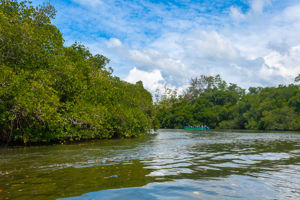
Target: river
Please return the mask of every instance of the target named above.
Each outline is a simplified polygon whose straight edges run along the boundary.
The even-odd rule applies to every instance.
[[[156,133],[133,139],[115,139],[84,142],[76,144],[5,148],[0,148],[0,199],[23,199],[27,200],[40,199],[64,199],[68,200],[91,199],[160,199],[164,200],[203,199],[300,199],[300,132],[269,132],[227,131],[208,131],[160,130]]]

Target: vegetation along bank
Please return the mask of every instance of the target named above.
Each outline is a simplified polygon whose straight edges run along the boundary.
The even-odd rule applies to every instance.
[[[143,86],[142,81],[135,84],[128,83],[112,75],[112,69],[106,66],[110,60],[102,55],[92,55],[87,48],[77,42],[69,47],[64,46],[64,40],[60,31],[50,22],[55,15],[55,10],[49,3],[36,7],[25,1],[20,2],[7,0],[0,0],[0,119],[0,143],[4,144],[16,142],[28,143],[86,139],[97,138],[128,137],[138,136],[156,127],[155,112],[151,94]]]
[[[228,84],[218,76],[209,76],[201,75],[200,77],[192,79],[189,87],[183,94],[178,96],[174,90],[166,89],[164,93],[158,100],[156,107],[158,111],[157,116],[162,128],[183,128],[187,123],[192,124],[207,124],[210,128],[231,129],[273,130],[300,130],[300,85],[296,83],[300,82],[300,74],[295,78],[295,84],[291,84],[287,86],[283,85],[276,87],[250,87],[247,92],[235,84]]]

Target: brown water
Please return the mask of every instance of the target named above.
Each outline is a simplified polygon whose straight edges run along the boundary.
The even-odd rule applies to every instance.
[[[156,133],[139,138],[95,141],[69,145],[58,145],[35,147],[0,148],[0,199],[96,199],[249,199],[300,199],[300,134],[291,132],[277,132],[269,133],[214,131],[204,132],[177,130],[161,130]]]

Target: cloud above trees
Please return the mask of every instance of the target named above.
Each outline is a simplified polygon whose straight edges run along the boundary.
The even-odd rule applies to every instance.
[[[68,44],[79,40],[89,47],[91,51],[103,54],[111,59],[115,74],[125,80],[133,82],[140,78],[148,89],[153,91],[163,83],[179,88],[185,87],[191,78],[202,74],[209,75],[220,74],[225,81],[235,83],[245,88],[252,86],[271,86],[291,83],[300,72],[300,40],[299,36],[300,28],[300,3],[294,0],[281,1],[277,0],[257,0],[224,2],[219,0],[198,2],[194,1],[176,3],[169,1],[158,3],[151,1],[130,1],[126,2],[112,1],[92,1],[74,0],[72,4],[62,1],[55,1],[51,3],[58,9],[57,18],[54,22],[61,29]],[[63,11],[62,7],[68,8]]]

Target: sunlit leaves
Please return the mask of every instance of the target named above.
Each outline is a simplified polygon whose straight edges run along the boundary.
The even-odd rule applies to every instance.
[[[291,84],[287,86],[280,85],[277,87],[256,88],[250,87],[247,93],[235,84],[228,84],[222,80],[219,76],[214,77],[201,75],[199,78],[192,79],[190,87],[185,91],[184,95],[177,98],[173,96],[168,98],[166,96],[157,103],[158,117],[162,127],[175,128],[183,128],[184,125],[192,124],[196,125],[205,124],[213,128],[240,129],[283,130],[300,130],[300,90],[298,86]]]
[[[0,93],[0,141],[7,143],[15,141],[24,143],[75,140],[96,138],[133,137],[142,134],[157,126],[151,94],[143,88],[142,83],[130,84],[112,76],[112,69],[106,66],[110,60],[100,54],[92,55],[88,49],[78,42],[69,47],[63,47],[63,39],[59,31],[50,21],[55,15],[55,9],[49,4],[33,7],[26,1],[21,2],[6,0],[0,0],[0,10]]]

